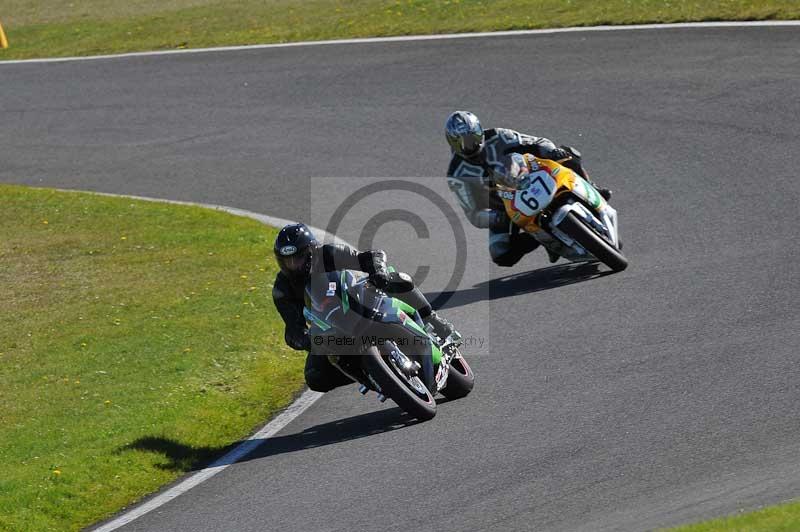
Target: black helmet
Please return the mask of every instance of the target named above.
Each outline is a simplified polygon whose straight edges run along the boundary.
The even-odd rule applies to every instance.
[[[274,244],[274,251],[277,262],[282,272],[288,276],[309,275],[313,253],[318,245],[316,238],[305,224],[290,224],[280,230]]]
[[[448,118],[445,125],[445,132],[447,140],[454,152],[459,155],[466,157],[473,157],[482,149],[484,141],[484,133],[478,118],[472,113],[464,111],[455,111]]]

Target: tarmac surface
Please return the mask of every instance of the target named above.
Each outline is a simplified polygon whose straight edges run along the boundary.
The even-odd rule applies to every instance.
[[[800,28],[713,28],[564,34],[454,40],[337,45],[0,66],[0,182],[111,192],[228,205],[329,228],[336,208],[346,209],[336,234],[355,244],[385,248],[398,268],[418,274],[424,291],[444,304],[444,312],[472,342],[465,352],[477,376],[476,390],[465,399],[441,404],[435,420],[416,424],[392,405],[343,387],[327,395],[243,461],[122,529],[128,531],[285,531],[416,530],[420,531],[637,530],[681,524],[783,501],[800,495],[799,381],[800,273],[796,226],[800,156]],[[509,127],[579,147],[594,180],[614,190],[629,269],[617,275],[591,266],[550,265],[540,250],[510,269],[495,268],[488,259],[486,233],[468,225],[444,181],[449,152],[441,131],[448,112],[461,108],[475,111],[486,126]],[[460,233],[467,242],[464,260],[456,261]],[[362,187],[374,183],[378,192],[367,197]],[[405,191],[387,178],[405,178]]]

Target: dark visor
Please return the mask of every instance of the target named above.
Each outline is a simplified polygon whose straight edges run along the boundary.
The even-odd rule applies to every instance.
[[[305,269],[306,262],[309,254],[309,250],[303,250],[303,251],[287,256],[279,256],[278,259],[282,270],[290,272],[299,273]]]

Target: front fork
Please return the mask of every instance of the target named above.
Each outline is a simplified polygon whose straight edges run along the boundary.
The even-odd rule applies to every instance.
[[[435,379],[437,391],[441,391],[446,385],[450,367],[452,360],[461,355],[458,348],[462,345],[462,336],[458,331],[454,331],[447,339],[439,339],[439,348],[442,354],[438,370]],[[431,324],[426,327],[426,331],[431,338],[437,338],[433,332]]]
[[[558,208],[551,216],[549,222],[549,231],[565,244],[571,247],[575,244],[574,240],[563,232],[558,227],[565,217],[571,212],[594,229],[598,233],[608,238],[614,247],[618,248],[619,239],[617,221],[617,212],[610,205],[606,204],[600,212],[594,213],[587,208],[583,203],[577,201],[572,203],[568,203]]]

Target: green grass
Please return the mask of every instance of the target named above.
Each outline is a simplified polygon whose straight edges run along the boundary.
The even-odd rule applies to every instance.
[[[593,25],[694,21],[791,19],[800,18],[800,4],[795,0],[418,0],[229,0],[140,0],[89,0],[82,2],[67,0],[5,0],[0,17],[12,47],[0,53],[0,59],[102,54],[132,51],[378,36]]]
[[[697,524],[689,525],[671,529],[671,532],[789,532],[800,530],[800,501],[790,503],[736,516],[731,516]]]
[[[290,399],[301,384],[301,358],[282,346],[280,325],[266,291],[275,267],[264,259],[273,233],[256,223],[205,210],[76,194],[0,186],[0,464],[0,530],[74,530],[110,513],[215,456]],[[406,0],[402,1],[346,0],[101,0],[5,0],[0,16],[12,48],[0,51],[0,60],[114,53],[133,51],[379,36],[597,25],[698,21],[800,19],[800,4],[795,0]],[[680,528],[679,532],[800,529],[800,502]]]
[[[301,387],[303,357],[283,346],[282,322],[272,306],[270,286],[276,270],[269,251],[276,231],[254,221],[206,209],[58,191],[0,185],[0,492],[0,530],[76,530],[106,516],[217,455],[292,400]]]

